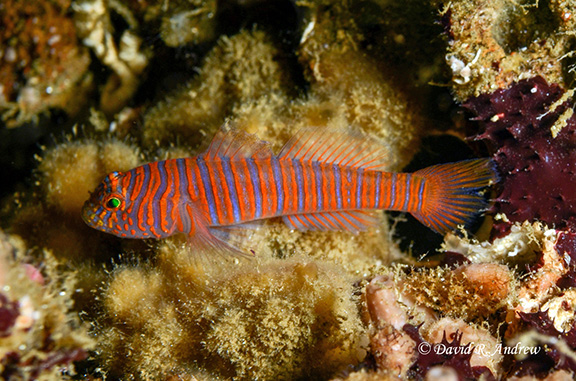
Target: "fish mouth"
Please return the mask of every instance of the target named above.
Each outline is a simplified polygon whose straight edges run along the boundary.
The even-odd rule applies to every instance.
[[[81,212],[81,216],[85,223],[91,226],[94,225],[95,212],[94,211],[92,205],[88,202],[84,204],[84,205]]]

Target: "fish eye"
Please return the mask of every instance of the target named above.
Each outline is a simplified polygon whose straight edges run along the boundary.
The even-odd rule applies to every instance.
[[[121,204],[121,200],[119,198],[112,196],[114,197],[110,197],[106,202],[106,207],[110,209],[114,210],[119,208]]]

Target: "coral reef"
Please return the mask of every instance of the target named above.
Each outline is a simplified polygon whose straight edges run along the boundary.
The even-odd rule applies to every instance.
[[[448,238],[444,248],[468,255],[475,263],[467,263],[454,268],[446,267],[431,267],[420,269],[399,268],[371,281],[365,291],[366,305],[370,322],[371,349],[379,373],[404,377],[434,377],[438,374],[452,374],[462,379],[484,377],[537,375],[541,377],[548,375],[554,369],[565,369],[570,376],[574,371],[574,332],[576,332],[573,303],[574,288],[560,289],[553,285],[572,268],[555,247],[559,234],[538,224],[526,224],[514,225],[512,230],[516,236],[510,242],[530,242],[530,245],[520,244],[521,250],[511,251],[504,237],[490,244],[453,236]],[[513,274],[506,265],[493,263],[500,262],[516,266],[533,264],[537,255],[540,251],[540,266],[534,266],[519,280],[514,280]],[[524,347],[524,357],[519,356],[519,346]]]
[[[575,8],[573,1],[523,2],[495,1],[407,2],[314,0],[308,1],[169,1],[39,0],[30,4],[8,0],[0,4],[0,113],[2,117],[0,168],[12,165],[28,176],[1,183],[0,234],[0,377],[23,379],[311,379],[366,380],[402,378],[417,379],[521,379],[528,377],[572,379],[576,371],[576,204],[574,91],[566,86],[573,81]],[[415,232],[398,243],[400,217],[383,217],[379,228],[359,233],[293,231],[279,220],[266,221],[255,229],[244,229],[242,245],[254,258],[195,255],[182,236],[159,241],[126,240],[92,230],[81,221],[80,209],[104,175],[156,160],[191,156],[202,152],[224,121],[270,142],[275,151],[303,126],[337,129],[349,126],[379,142],[388,152],[387,171],[419,170],[420,161],[411,161],[426,138],[430,143],[418,158],[439,152],[438,132],[450,135],[449,153],[439,161],[468,156],[465,136],[477,152],[492,156],[500,177],[489,215],[477,236],[465,231],[446,235],[439,249]]]
[[[60,109],[71,115],[76,115],[87,102],[87,97],[91,89],[93,76],[88,69],[90,59],[87,50],[78,43],[78,38],[74,23],[66,14],[71,2],[66,0],[25,3],[10,0],[3,3],[0,9],[0,22],[3,26],[0,32],[0,61],[0,111],[1,119],[8,127],[15,127],[31,120],[37,120],[38,116],[53,109]]]
[[[70,379],[76,374],[74,363],[87,358],[89,352],[95,347],[95,340],[89,335],[87,324],[81,323],[76,313],[71,311],[76,286],[74,276],[58,269],[59,263],[46,251],[42,259],[42,269],[37,268],[34,264],[26,262],[27,251],[22,240],[15,236],[8,236],[0,231],[0,378],[5,379]]]
[[[566,76],[573,52],[574,42],[574,6],[573,2],[552,1],[542,4],[537,3],[475,0],[452,2],[443,9],[443,20],[449,39],[449,46],[446,61],[452,72],[452,88],[458,101],[465,101],[470,97],[494,92],[499,89],[504,89],[521,80],[541,75],[550,82],[563,86],[571,81],[572,75]]]

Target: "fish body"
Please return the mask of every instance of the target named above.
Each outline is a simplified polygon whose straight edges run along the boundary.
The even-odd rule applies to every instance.
[[[386,152],[368,139],[345,132],[330,133],[320,129],[304,129],[290,140],[278,155],[273,155],[268,144],[243,131],[222,129],[216,136],[206,153],[191,158],[173,159],[149,163],[125,172],[114,172],[108,175],[93,193],[82,210],[83,220],[91,227],[125,238],[162,238],[181,233],[199,248],[230,249],[222,233],[226,227],[239,227],[250,222],[280,216],[290,227],[301,230],[342,230],[356,233],[378,223],[373,211],[380,209],[409,212],[435,232],[444,233],[471,222],[486,206],[483,190],[496,178],[491,163],[486,158],[434,166],[412,173],[392,173],[381,170],[386,164]]]

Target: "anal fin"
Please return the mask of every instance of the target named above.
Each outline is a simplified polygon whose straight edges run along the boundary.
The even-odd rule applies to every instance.
[[[211,258],[217,256],[227,259],[231,254],[239,257],[252,257],[255,253],[244,245],[257,227],[257,223],[253,223],[222,227],[216,226],[209,226],[207,220],[201,213],[197,212],[200,209],[184,203],[180,207],[180,212],[182,228],[182,232],[187,234],[187,242],[193,253],[202,257]]]
[[[330,211],[319,213],[295,214],[282,216],[284,221],[291,228],[303,231],[309,230],[332,231],[346,231],[356,233],[378,225],[380,221],[377,212],[371,211],[352,210],[348,211]]]
[[[244,246],[247,240],[244,234],[237,235],[238,232],[246,232],[249,230],[235,230],[225,229],[218,227],[207,227],[204,231],[198,232],[192,236],[188,236],[187,242],[194,252],[202,256],[211,258],[218,257],[227,259],[230,255],[243,258],[250,258],[254,256],[255,252]]]

